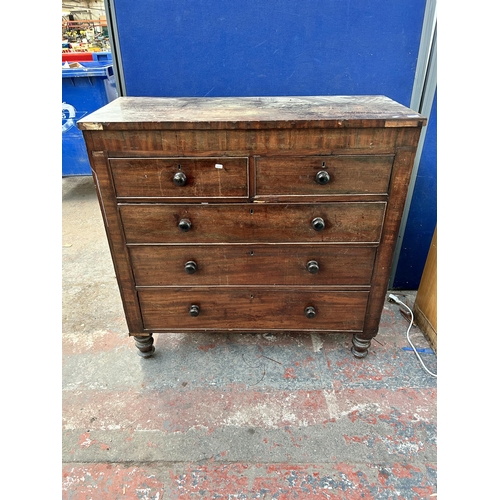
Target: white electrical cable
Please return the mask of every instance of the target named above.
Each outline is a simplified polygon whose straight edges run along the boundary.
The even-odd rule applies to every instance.
[[[406,333],[407,339],[419,361],[426,372],[432,376],[437,378],[437,374],[432,373],[425,365],[418,353],[412,342],[411,342],[409,334],[412,326],[414,318],[412,310],[403,302],[397,297],[393,294],[389,294],[389,299],[400,305],[404,306],[409,312],[411,316],[411,319]]]

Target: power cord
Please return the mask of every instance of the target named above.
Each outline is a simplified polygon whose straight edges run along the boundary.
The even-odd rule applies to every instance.
[[[412,342],[411,342],[409,334],[412,326],[414,318],[412,310],[394,294],[389,294],[388,298],[389,302],[396,303],[405,307],[410,314],[411,318],[409,324],[406,334],[407,339],[419,361],[426,372],[432,376],[437,378],[437,374],[431,372],[425,365],[421,358]]]

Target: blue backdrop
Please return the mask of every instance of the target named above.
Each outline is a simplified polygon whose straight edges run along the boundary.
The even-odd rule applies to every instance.
[[[232,0],[114,0],[126,95],[134,96],[209,96],[383,94],[406,105],[410,103],[426,0],[350,0],[301,0],[257,0],[236,2]]]
[[[392,287],[401,289],[414,290],[418,288],[435,228],[437,215],[437,92],[436,92],[428,121],[424,145],[422,151],[417,175],[403,240]]]
[[[241,96],[290,95],[348,95],[383,94],[409,107],[412,93],[426,2],[422,0],[254,0],[250,1],[218,0],[112,0],[115,9],[117,42],[121,52],[122,80],[125,86],[124,94],[131,96]],[[435,188],[435,129],[427,132],[426,147],[422,156],[423,169],[418,177],[393,287],[417,289],[435,224]],[[435,114],[430,123],[435,123]]]

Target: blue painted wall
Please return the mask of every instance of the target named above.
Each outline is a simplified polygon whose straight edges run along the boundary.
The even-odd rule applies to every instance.
[[[114,0],[126,95],[135,96],[206,96],[384,94],[406,105],[410,103],[426,0],[329,0],[255,0],[249,1],[217,0]]]
[[[134,96],[362,95],[367,94],[383,94],[409,107],[412,92],[426,2],[422,0],[251,0],[112,0],[116,16],[116,32],[121,55],[125,95]],[[435,152],[425,150],[422,159],[423,169],[418,178],[394,286],[417,289],[435,222],[436,175],[428,172],[435,167]],[[432,143],[432,123],[436,121],[431,116],[426,144]]]
[[[396,289],[416,290],[418,288],[437,220],[437,90],[434,98],[428,123],[417,176],[405,231],[392,287]]]

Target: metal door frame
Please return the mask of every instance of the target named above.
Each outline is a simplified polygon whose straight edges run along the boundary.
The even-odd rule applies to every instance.
[[[118,34],[114,0],[104,0],[110,46],[112,55],[115,74],[116,85],[118,96],[126,96],[126,88],[123,73],[123,69],[121,53]]]

